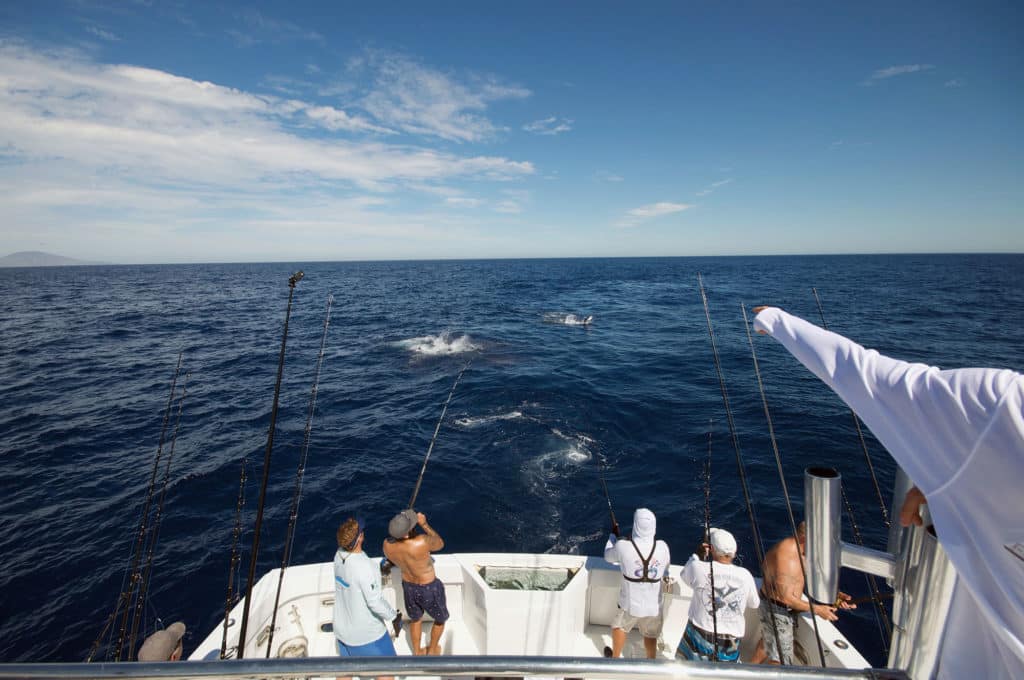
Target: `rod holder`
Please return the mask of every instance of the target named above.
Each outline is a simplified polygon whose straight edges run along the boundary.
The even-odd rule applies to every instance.
[[[943,635],[957,578],[956,572],[938,541],[933,527],[908,527],[898,568],[894,576],[893,633],[888,664],[891,668],[905,670],[911,679],[932,678],[937,669]]]
[[[841,526],[840,519],[841,477],[837,469],[826,467],[810,467],[805,469],[804,480],[804,492],[806,527],[806,557],[808,566],[807,591],[810,598],[816,602],[832,604],[837,599],[842,547],[840,538]]]

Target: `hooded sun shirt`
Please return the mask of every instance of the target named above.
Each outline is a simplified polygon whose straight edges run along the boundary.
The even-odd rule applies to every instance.
[[[605,561],[619,565],[623,577],[618,606],[634,617],[659,616],[662,600],[661,579],[667,572],[670,561],[670,551],[664,541],[655,540],[656,520],[654,513],[645,508],[635,510],[633,523],[632,542],[627,538],[618,539],[611,533],[604,551]],[[650,555],[646,577],[650,582],[631,581],[626,578],[644,578],[643,559]]]

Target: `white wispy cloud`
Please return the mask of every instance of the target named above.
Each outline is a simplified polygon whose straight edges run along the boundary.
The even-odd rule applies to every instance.
[[[624,177],[620,174],[614,173],[607,171],[598,171],[595,175],[599,181],[614,182],[620,182],[624,181]]]
[[[474,208],[480,206],[483,202],[481,199],[458,196],[450,196],[445,199],[446,204],[458,207]]]
[[[701,197],[711,194],[717,189],[722,186],[728,185],[735,180],[732,178],[727,178],[712,183],[700,191],[696,192],[696,196]]]
[[[436,236],[435,227],[451,220],[435,215],[429,225],[418,211],[401,212],[388,198],[396,188],[413,192],[455,181],[506,181],[534,174],[533,164],[498,156],[454,153],[425,146],[386,143],[394,129],[361,113],[296,99],[250,92],[140,66],[98,63],[86,55],[70,51],[48,52],[10,41],[0,43],[0,144],[5,162],[0,165],[0,209],[8,236],[30,234],[85,252],[124,250],[128,243],[168,253],[189,247],[182,233],[217,232],[215,241],[247,247],[264,228],[297,229],[301,226],[334,241],[349,233]]]
[[[643,222],[659,217],[684,211],[693,207],[693,205],[689,204],[669,202],[657,202],[659,203],[650,204],[627,211],[625,217],[616,222],[614,226],[621,227],[633,227],[638,225]]]
[[[879,81],[902,75],[917,73],[934,69],[934,65],[930,64],[910,64],[902,65],[892,66],[876,70],[866,79],[861,84],[869,87]]]
[[[358,106],[367,112],[381,124],[413,135],[432,136],[455,142],[474,142],[491,138],[505,129],[492,123],[483,113],[491,103],[503,100],[527,98],[532,93],[526,88],[500,82],[494,76],[469,75],[462,78],[428,67],[405,55],[368,51],[365,56],[350,63],[349,70],[354,77],[369,72],[372,81],[365,96],[358,100]]]
[[[255,9],[247,9],[236,14],[236,18],[241,24],[243,28],[231,28],[226,31],[240,47],[249,47],[263,43],[278,44],[290,42],[307,41],[321,43],[325,42],[323,36],[315,31],[309,30],[290,22],[272,18]]]
[[[106,41],[111,42],[116,42],[121,40],[121,38],[115,34],[98,26],[89,24],[84,29],[89,33]]]
[[[954,78],[949,80],[944,83],[944,87],[951,88],[963,87],[966,85],[966,81],[962,79],[958,78]]]
[[[557,135],[561,133],[571,131],[573,120],[569,119],[559,118],[553,116],[546,118],[537,120],[523,126],[522,130],[541,135]]]

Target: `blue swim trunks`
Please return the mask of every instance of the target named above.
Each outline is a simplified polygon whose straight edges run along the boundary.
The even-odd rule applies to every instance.
[[[437,578],[429,584],[422,585],[411,583],[403,580],[403,593],[408,617],[413,621],[417,621],[421,619],[425,610],[437,624],[444,624],[450,616],[446,604],[446,596],[443,583]]]
[[[396,656],[396,652],[394,648],[393,643],[389,635],[386,633],[375,641],[364,645],[352,646],[346,645],[341,641],[336,639],[339,656],[356,657],[379,656]]]

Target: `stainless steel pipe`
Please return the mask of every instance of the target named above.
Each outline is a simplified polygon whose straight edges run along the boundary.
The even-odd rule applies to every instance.
[[[842,553],[840,512],[841,490],[841,476],[835,468],[821,467],[810,467],[805,469],[804,480],[804,500],[806,528],[807,591],[811,599],[823,603],[834,603],[838,594],[839,572]]]

